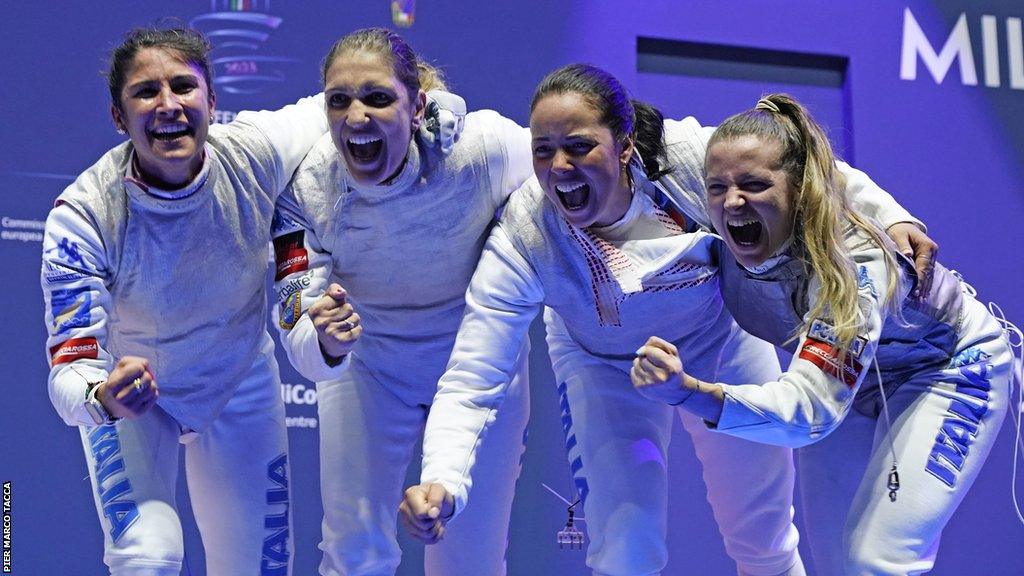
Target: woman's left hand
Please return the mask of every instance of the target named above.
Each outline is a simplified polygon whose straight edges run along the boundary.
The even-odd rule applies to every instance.
[[[890,226],[886,231],[902,254],[914,261],[918,279],[918,284],[915,290],[914,296],[923,297],[929,294],[939,247],[934,241],[915,224],[908,222],[902,222]]]
[[[421,137],[428,142],[437,142],[445,155],[449,154],[458,140],[463,129],[466,113],[466,103],[460,96],[446,91],[438,90],[431,90],[427,95],[427,100],[425,116],[420,128]]]
[[[637,352],[637,356],[634,360],[630,374],[631,380],[636,390],[649,399],[673,405],[677,405],[685,401],[697,388],[687,387],[687,382],[694,379],[685,377],[681,360],[677,348],[672,344],[653,335]]]

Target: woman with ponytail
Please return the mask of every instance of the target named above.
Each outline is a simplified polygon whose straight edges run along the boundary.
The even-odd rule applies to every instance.
[[[843,181],[825,134],[799,103],[787,95],[769,95],[754,108],[730,118],[711,136],[706,161],[706,181],[711,218],[727,249],[721,253],[721,290],[729,309],[742,328],[795,354],[783,376],[767,381],[721,378],[708,381],[692,372],[673,344],[652,337],[635,359],[631,378],[642,395],[686,408],[726,435],[787,448],[807,446],[799,454],[804,513],[816,567],[823,574],[923,574],[932,568],[941,532],[977,475],[994,442],[1006,410],[1012,358],[999,324],[965,289],[959,277],[936,264],[931,287],[912,298],[917,279],[913,265],[897,251],[875,222],[853,211],[842,193]]]
[[[495,415],[501,415],[504,392],[514,373],[515,355],[534,317],[544,308],[550,354],[559,389],[569,459],[590,539],[586,563],[598,574],[658,574],[666,566],[667,494],[666,458],[673,420],[679,413],[703,464],[709,499],[729,554],[743,575],[805,574],[796,548],[798,535],[790,520],[794,471],[788,448],[769,448],[709,431],[699,419],[644,398],[629,385],[630,361],[652,330],[675,343],[698,372],[710,378],[773,379],[781,373],[772,347],[739,330],[720,298],[714,251],[718,241],[709,231],[703,196],[703,158],[708,133],[694,119],[664,120],[656,108],[630,100],[623,86],[610,74],[590,65],[571,65],[550,73],[536,90],[530,115],[535,176],[513,194],[487,243],[467,294],[467,309],[452,356],[435,396],[425,434],[423,483],[408,490],[401,512],[411,534],[429,543],[439,538],[449,517],[466,505],[476,447]]]

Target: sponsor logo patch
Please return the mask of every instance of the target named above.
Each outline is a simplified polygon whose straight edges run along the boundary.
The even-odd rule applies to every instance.
[[[814,319],[811,324],[808,333],[809,337],[834,346],[838,343],[838,338],[834,326],[822,319]],[[867,342],[865,338],[857,336],[851,343],[848,354],[854,358],[860,358]]]
[[[276,267],[275,281],[279,281],[293,273],[308,270],[308,254],[304,246],[304,230],[297,231],[275,238],[274,243]]]
[[[950,362],[949,367],[954,368],[985,362],[990,358],[990,355],[981,350],[979,347],[971,347],[962,351],[953,357]]]
[[[840,379],[851,389],[855,384],[862,368],[861,364],[848,353],[844,363],[840,365],[836,348],[830,343],[812,338],[808,338],[799,354],[799,358],[809,361],[825,373]]]
[[[64,266],[56,262],[46,261],[44,265],[43,277],[47,285],[61,284],[76,281],[85,278],[86,274],[75,269]]]
[[[859,267],[858,276],[858,289],[867,290],[877,301],[878,295],[874,282],[867,273],[867,268],[863,265]]]
[[[298,319],[301,315],[301,291],[294,291],[281,305],[281,310],[279,322],[282,329],[289,330],[293,328]]]
[[[91,294],[89,289],[85,287],[80,288],[56,290],[51,293],[51,308],[53,316],[53,326],[56,334],[63,334],[75,328],[87,327],[91,321]]]
[[[85,337],[81,338],[71,338],[62,343],[50,348],[50,353],[52,365],[56,365],[81,359],[94,359],[98,358],[98,352],[99,348],[97,340],[93,337]]]
[[[283,305],[289,298],[293,294],[301,291],[311,286],[312,272],[307,272],[301,276],[291,280],[277,291],[277,297],[278,303]]]
[[[274,237],[286,232],[294,232],[302,229],[301,225],[296,221],[285,213],[276,210],[272,218],[271,231]]]
[[[77,243],[69,240],[68,238],[62,238],[57,248],[59,256],[71,265],[77,263],[84,267],[85,263],[84,259],[81,255],[80,249]]]

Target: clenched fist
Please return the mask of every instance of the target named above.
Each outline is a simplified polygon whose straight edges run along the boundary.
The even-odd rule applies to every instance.
[[[159,392],[156,380],[149,368],[148,359],[132,356],[125,356],[120,359],[111,372],[106,382],[99,385],[96,390],[96,398],[112,417],[131,419],[140,416],[153,407],[159,397]]]
[[[321,298],[309,307],[307,313],[312,321],[318,337],[322,353],[329,362],[337,362],[350,352],[362,332],[359,316],[347,300],[347,295],[344,289],[337,283],[332,283]]]
[[[439,542],[444,536],[446,524],[454,512],[454,498],[442,485],[435,483],[425,483],[409,487],[405,492],[404,499],[399,508],[400,518],[408,533],[414,538],[425,544],[433,544]]]
[[[685,383],[682,363],[676,347],[672,344],[653,335],[637,352],[637,356],[634,360],[630,374],[631,380],[636,390],[649,399],[675,405],[685,402],[697,388],[688,388]]]
[[[722,385],[703,382],[684,372],[682,362],[677,349],[672,343],[653,336],[638,351],[630,373],[631,381],[638,392],[649,399],[675,406],[680,406],[711,424],[717,424],[723,409],[725,394]]]

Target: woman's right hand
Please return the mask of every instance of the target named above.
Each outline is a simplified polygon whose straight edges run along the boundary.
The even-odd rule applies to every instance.
[[[644,345],[637,350],[630,374],[634,388],[642,395],[649,399],[673,405],[678,405],[687,400],[697,388],[687,385],[691,379],[686,378],[677,348],[671,343],[655,336],[651,336]]]
[[[347,300],[347,295],[344,289],[337,283],[332,283],[321,298],[309,307],[307,312],[314,325],[323,355],[328,362],[337,363],[351,351],[362,332],[359,316]]]
[[[133,419],[147,412],[156,402],[159,396],[159,389],[155,378],[149,368],[148,359],[132,356],[126,356],[120,359],[106,381],[98,385],[95,396],[112,417]]]
[[[399,508],[399,517],[410,536],[425,544],[434,544],[443,539],[447,523],[454,513],[454,497],[439,483],[424,483],[410,487],[405,491],[404,499]]]

